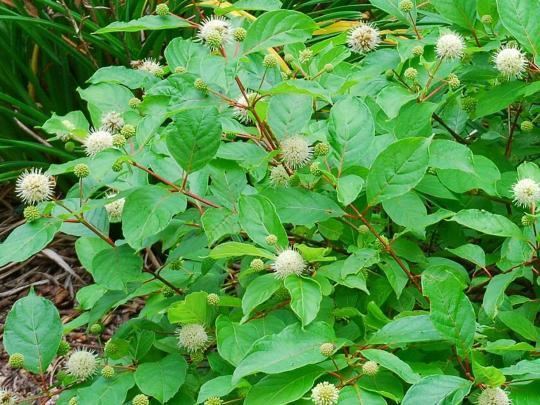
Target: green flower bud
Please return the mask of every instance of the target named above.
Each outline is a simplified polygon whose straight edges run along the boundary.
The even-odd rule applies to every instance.
[[[112,140],[113,146],[121,148],[121,147],[125,146],[126,142],[126,138],[121,134],[115,134],[114,136],[113,134]]]
[[[334,344],[332,343],[323,343],[320,347],[320,352],[323,356],[328,357],[332,356],[336,348]]]
[[[334,69],[334,65],[329,63],[327,64],[325,64],[324,67],[325,72],[329,73],[333,71]]]
[[[119,158],[113,163],[112,167],[111,167],[114,172],[120,172],[122,169],[124,162],[125,162],[124,159],[120,158]]]
[[[138,107],[142,102],[143,101],[136,97],[132,97],[128,102],[129,107],[134,108]]]
[[[270,234],[265,237],[265,239],[266,243],[270,245],[275,245],[278,241],[278,240],[277,236],[273,234]]]
[[[525,226],[532,226],[535,222],[536,218],[534,216],[526,214],[527,215],[522,216],[521,221],[522,225]]]
[[[266,68],[274,68],[277,64],[277,59],[274,55],[270,54],[267,54],[264,58],[263,62],[263,66]]]
[[[59,345],[58,349],[57,350],[57,355],[59,356],[63,356],[69,353],[70,349],[71,349],[70,345],[67,341],[63,340],[62,340]]]
[[[89,332],[94,335],[100,335],[103,331],[103,327],[101,324],[97,323],[93,324],[92,324],[89,329]]]
[[[184,264],[184,260],[181,258],[175,260],[170,263],[170,266],[172,270],[180,270],[183,268]]]
[[[164,297],[168,298],[173,296],[175,295],[175,291],[170,287],[169,286],[165,286],[161,289],[161,293],[162,293]]]
[[[212,306],[216,306],[219,305],[220,299],[220,298],[217,294],[213,293],[207,295],[207,303]]]
[[[412,81],[412,80],[416,79],[418,73],[416,69],[411,67],[410,67],[406,69],[404,73],[405,78]]]
[[[77,405],[79,404],[78,401],[77,397],[73,397],[69,400],[68,405]]]
[[[448,84],[451,89],[457,89],[460,85],[461,84],[459,79],[457,75],[453,74],[450,74],[447,79]]]
[[[206,42],[211,49],[220,49],[224,42],[224,39],[221,33],[217,31],[214,31],[209,34],[206,39]]]
[[[319,162],[314,162],[310,165],[309,169],[311,174],[315,176],[319,176],[323,173],[322,172],[319,166]]]
[[[195,80],[194,85],[196,89],[202,91],[202,92],[206,92],[208,89],[208,85],[200,78],[199,78]]]
[[[74,166],[73,172],[77,178],[84,178],[89,176],[90,172],[88,165],[81,163]]]
[[[534,130],[534,125],[531,121],[525,120],[527,121],[523,121],[520,125],[521,130],[524,132],[530,132]]]
[[[68,152],[73,152],[75,148],[75,143],[71,141],[64,143],[64,149]]]
[[[365,235],[370,233],[368,226],[364,225],[360,225],[358,228],[359,233]]]
[[[204,359],[205,358],[204,353],[203,351],[195,351],[190,354],[190,358],[191,362],[196,364],[202,362]]]
[[[414,5],[412,1],[410,0],[403,0],[399,2],[399,6],[400,10],[406,13],[407,13],[413,10],[414,9]]]
[[[179,74],[181,74],[187,72],[187,69],[185,67],[181,66],[177,66],[174,70],[174,73]]]
[[[275,297],[280,301],[287,299],[290,297],[289,291],[286,288],[282,287],[275,292]]]
[[[314,53],[313,52],[311,49],[307,48],[299,52],[299,62],[301,63],[305,63],[309,62],[312,58]]]
[[[24,208],[23,213],[24,219],[29,223],[37,220],[41,218],[41,213],[39,209],[35,206],[30,205]]]
[[[247,32],[244,28],[240,27],[236,28],[235,28],[233,32],[233,36],[234,40],[238,42],[242,42],[245,40],[247,33]]]
[[[394,73],[392,69],[387,69],[385,72],[385,77],[389,80],[390,80],[394,77]]]
[[[329,153],[330,149],[330,146],[326,143],[317,143],[314,148],[314,152],[316,156],[325,156]]]
[[[263,261],[260,259],[253,259],[250,264],[250,268],[256,271],[260,271],[264,270],[265,266]]]
[[[105,365],[102,369],[101,372],[101,374],[105,379],[109,379],[114,377],[115,375],[115,371],[113,367],[109,365]]]
[[[414,56],[422,56],[424,52],[424,47],[420,45],[416,45],[418,46],[413,47],[412,52]]]
[[[165,16],[169,14],[170,13],[168,5],[165,3],[161,3],[156,6],[156,14],[160,16]]]
[[[287,63],[289,63],[293,61],[294,60],[294,56],[293,55],[288,53],[289,54],[285,54],[284,59]]]
[[[481,22],[486,25],[491,25],[493,22],[493,17],[490,15],[485,14],[487,15],[481,15]]]
[[[463,110],[469,113],[475,112],[477,104],[477,99],[473,97],[466,97],[461,100],[462,102],[462,106]]]
[[[146,395],[142,394],[139,394],[135,396],[132,401],[132,405],[149,405],[149,399]]]
[[[362,366],[362,372],[368,376],[372,376],[376,375],[379,371],[379,365],[374,361],[366,361]]]
[[[209,398],[204,402],[204,405],[222,405],[224,401],[220,398],[216,396],[213,396]]]
[[[119,348],[117,344],[110,340],[105,344],[104,349],[104,354],[107,356],[116,355],[114,354],[118,353]]]
[[[20,369],[24,367],[24,355],[20,353],[15,353],[11,355],[10,356],[8,362],[9,366],[12,368],[16,369]]]
[[[129,124],[125,124],[122,128],[120,132],[121,135],[124,136],[125,139],[128,139],[132,137],[136,134],[136,129],[134,125]]]

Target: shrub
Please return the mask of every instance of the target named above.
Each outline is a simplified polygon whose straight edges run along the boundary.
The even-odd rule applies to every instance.
[[[60,232],[76,236],[76,254],[95,282],[77,292],[81,315],[63,326],[54,304],[32,293],[15,303],[5,323],[4,347],[31,374],[54,373],[54,387],[43,386],[43,398],[61,393],[58,403],[91,404],[98,397],[111,403],[207,403],[281,404],[306,401],[324,405],[365,403],[458,404],[465,400],[486,403],[529,403],[539,396],[539,363],[535,359],[539,239],[536,225],[540,178],[537,120],[538,86],[538,5],[533,2],[457,2],[434,1],[418,9],[414,2],[372,1],[386,13],[377,21],[342,21],[319,27],[309,16],[296,11],[273,9],[277,2],[265,4],[269,10],[253,20],[235,6],[198,24],[165,11],[133,21],[113,23],[96,33],[158,29],[193,29],[194,39],[175,38],[166,47],[163,59],[148,59],[99,69],[78,92],[88,105],[89,121],[81,110],[50,118],[42,127],[65,141],[80,144],[75,150],[87,156],[21,175],[16,192],[35,209],[25,211],[29,221],[12,232],[0,246],[0,265],[23,261],[41,250]],[[147,297],[139,315],[123,324],[97,353],[83,348],[65,355],[65,372],[47,369],[65,343],[61,335],[85,326],[95,335],[102,333],[101,321],[110,311],[137,297]],[[75,185],[61,198],[55,191],[55,177],[70,177]]]

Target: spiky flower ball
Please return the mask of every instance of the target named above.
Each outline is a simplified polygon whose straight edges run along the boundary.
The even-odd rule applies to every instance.
[[[151,58],[146,58],[141,62],[137,64],[137,68],[138,70],[146,72],[157,77],[160,77],[164,75],[164,68],[155,59]]]
[[[478,102],[476,98],[470,96],[462,99],[461,102],[462,107],[465,112],[471,113],[475,111]]]
[[[157,15],[161,16],[165,16],[169,14],[170,13],[168,5],[165,3],[161,3],[157,5],[155,10]]]
[[[311,174],[315,176],[321,176],[322,172],[322,171],[320,168],[320,163],[318,162],[314,162],[310,165],[309,169]]]
[[[62,340],[59,345],[57,352],[58,357],[59,356],[63,356],[70,352],[71,347],[69,343],[67,341],[63,340]]]
[[[330,149],[330,146],[326,143],[324,143],[320,142],[322,143],[317,143],[314,148],[314,152],[315,156],[325,156],[329,153]]]
[[[76,177],[80,178],[84,178],[89,176],[90,172],[88,165],[81,163],[76,165],[75,164],[73,171]]]
[[[207,334],[203,326],[199,324],[189,324],[181,327],[178,332],[178,340],[179,346],[185,349],[189,352],[194,352],[201,351],[205,349],[209,339]]]
[[[531,215],[526,214],[522,216],[521,221],[522,225],[525,226],[530,226],[534,224],[536,220],[536,218],[535,217]]]
[[[263,261],[260,259],[253,259],[250,264],[250,268],[256,271],[260,271],[264,270],[265,266]]]
[[[304,166],[311,160],[313,153],[313,149],[306,138],[302,136],[296,135],[283,139],[281,142],[281,154],[283,162],[288,166],[295,169]]]
[[[126,138],[121,134],[118,133],[118,134],[113,135],[112,142],[113,140],[113,146],[120,148],[126,145]]]
[[[477,404],[480,405],[510,405],[511,401],[509,398],[507,393],[502,389],[498,387],[492,387],[484,389],[478,397]]]
[[[401,11],[405,12],[409,12],[413,10],[414,6],[413,2],[410,0],[401,0],[399,3],[399,7]]]
[[[236,104],[233,109],[233,114],[238,121],[245,123],[252,121],[248,113],[248,108],[253,105],[259,93],[251,92],[247,92],[245,98],[243,94],[236,100]]]
[[[16,182],[15,192],[22,201],[29,204],[34,204],[48,200],[53,196],[53,191],[55,184],[54,178],[50,176],[43,174],[41,169],[34,168],[24,171],[18,178]]]
[[[225,402],[222,399],[216,396],[213,396],[209,398],[204,402],[204,405],[221,405]]]
[[[136,97],[132,97],[128,102],[129,107],[131,108],[135,108],[139,106],[142,102],[143,101]]]
[[[219,16],[213,16],[202,21],[199,31],[197,35],[200,40],[204,43],[206,43],[210,46],[209,42],[218,35],[221,39],[221,43],[225,43],[229,41],[233,38],[233,31],[230,23],[226,18]]]
[[[320,352],[323,356],[328,357],[332,356],[336,348],[334,344],[332,343],[323,343],[320,347]]]
[[[349,32],[347,39],[347,43],[350,48],[355,52],[360,53],[366,53],[371,51],[375,49],[379,44],[381,40],[378,30],[371,25],[364,23],[359,23],[361,24],[354,28]]]
[[[410,67],[406,69],[404,73],[405,78],[412,81],[412,80],[416,79],[418,72],[415,68],[411,67]]]
[[[201,78],[197,78],[194,82],[194,87],[198,90],[205,92],[208,90],[208,86],[206,82],[204,82]]]
[[[113,136],[111,132],[104,130],[91,131],[84,142],[85,151],[88,156],[93,157],[100,152],[106,149],[113,147]]]
[[[314,54],[312,50],[308,48],[299,52],[299,57],[298,59],[300,63],[306,63],[310,61],[313,57]]]
[[[275,273],[275,277],[279,279],[284,279],[288,276],[292,274],[300,275],[305,271],[306,265],[303,258],[298,251],[290,248],[283,251],[278,255],[273,264],[272,267]]]
[[[101,129],[107,131],[111,133],[115,133],[119,132],[124,125],[124,120],[121,114],[113,111],[106,114],[102,117],[101,124]]]
[[[100,335],[103,331],[103,327],[102,325],[98,323],[95,323],[91,325],[89,329],[89,332],[94,335]]]
[[[501,75],[507,79],[520,78],[526,69],[527,64],[527,60],[523,52],[519,48],[511,46],[507,46],[502,48],[495,54],[494,59],[495,67],[501,74]]]
[[[481,22],[486,25],[491,25],[493,22],[493,17],[490,15],[486,14],[481,16]]]
[[[216,306],[219,305],[220,299],[220,298],[217,294],[213,293],[207,295],[207,303],[212,306]]]
[[[238,27],[233,30],[233,39],[237,42],[242,42],[245,40],[247,33],[247,32],[244,28],[240,27]]]
[[[273,187],[288,187],[290,182],[290,177],[286,170],[283,166],[279,165],[271,168],[269,177],[270,183]]]
[[[450,32],[439,37],[439,38],[436,44],[436,52],[439,58],[444,59],[461,59],[463,56],[465,47],[465,43],[462,37],[458,34]]]
[[[163,288],[162,286],[161,293],[162,293],[164,297],[169,298],[175,295],[175,291],[170,287],[168,286],[164,286]]]
[[[311,394],[311,398],[314,404],[319,405],[337,405],[339,398],[339,389],[333,384],[329,383],[325,381],[318,384],[312,389]]]
[[[532,132],[530,131],[534,130],[534,126],[533,122],[526,120],[528,121],[523,121],[520,125],[520,129],[524,132]]]
[[[136,132],[136,129],[134,125],[130,124],[125,124],[122,128],[119,135],[120,135],[125,138],[123,139],[128,139],[134,136]]]
[[[132,400],[132,405],[149,405],[149,399],[146,395],[142,394],[137,394]]]
[[[276,66],[278,61],[277,62],[277,58],[272,54],[267,54],[264,58],[263,62],[263,66],[266,68],[272,68]]]
[[[422,56],[424,52],[424,47],[420,45],[416,45],[418,46],[413,47],[412,52],[414,56]]]
[[[277,236],[273,234],[270,234],[265,237],[265,242],[270,245],[274,245],[277,244],[278,240]]]
[[[530,207],[536,204],[540,199],[540,186],[537,182],[529,178],[525,178],[520,180],[512,186],[513,200],[517,205],[526,208]]]
[[[66,365],[66,369],[69,374],[75,377],[79,380],[85,380],[94,375],[97,369],[97,362],[96,355],[90,351],[84,350],[78,350],[73,352],[67,360]]]
[[[114,377],[115,375],[115,370],[112,366],[108,365],[106,365],[102,368],[101,373],[101,374],[105,379],[109,379]]]
[[[452,73],[452,74],[449,75],[447,79],[448,84],[451,89],[457,89],[460,85],[461,84],[460,80],[457,75],[456,75]]]
[[[10,356],[8,362],[8,363],[10,367],[15,369],[19,369],[24,367],[24,355],[20,353],[15,353],[11,355]]]
[[[109,222],[113,223],[120,222],[122,217],[123,210],[125,203],[125,198],[120,198],[105,205],[104,207],[108,215]],[[115,194],[108,194],[106,197],[111,198],[115,196]]]
[[[41,212],[38,207],[32,205],[26,206],[23,211],[23,216],[26,221],[30,223],[31,222],[35,221],[41,218]]]
[[[372,376],[376,375],[379,371],[379,364],[374,361],[366,361],[362,366],[362,372],[367,375]]]
[[[0,405],[14,405],[19,403],[19,399],[18,398],[14,393],[0,389]]]

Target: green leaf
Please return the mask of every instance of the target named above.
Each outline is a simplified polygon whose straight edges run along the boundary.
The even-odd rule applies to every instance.
[[[250,256],[261,257],[269,259],[274,259],[275,255],[263,249],[258,248],[249,244],[237,242],[227,242],[217,246],[210,251],[209,257],[213,259],[219,259],[243,256]]]
[[[224,397],[236,388],[232,383],[232,375],[226,375],[224,376],[219,376],[213,379],[206,382],[200,387],[197,399],[197,403],[201,403],[205,401],[211,397]]]
[[[278,10],[265,13],[259,17],[249,28],[245,39],[243,43],[243,50],[245,54],[261,51],[271,47],[280,46],[293,43],[304,42],[311,37],[312,32],[318,27],[311,18],[304,14],[295,11],[287,10]]]
[[[249,284],[242,299],[242,310],[244,314],[242,322],[246,321],[251,313],[256,307],[269,299],[281,286],[281,281],[275,277],[274,273],[270,273],[258,277]]]
[[[214,107],[207,107],[187,110],[175,115],[173,123],[166,128],[166,136],[167,146],[172,156],[186,172],[191,173],[201,169],[214,157],[219,147],[221,138],[221,126],[218,116],[218,110]]]
[[[431,0],[431,3],[436,10],[444,17],[465,29],[474,30],[474,27],[476,19],[476,0]]]
[[[514,237],[518,239],[523,239],[522,233],[518,226],[511,221],[506,217],[482,210],[474,209],[466,209],[460,211],[454,215],[451,219],[459,224],[486,234],[503,237]]]
[[[431,143],[429,152],[430,156],[429,166],[436,169],[449,169],[458,170],[467,173],[475,173],[473,159],[473,155],[470,149],[466,146],[453,141],[445,140],[435,140]]]
[[[471,244],[466,244],[453,249],[447,248],[447,250],[451,252],[457,256],[465,259],[471,262],[480,267],[485,267],[486,263],[485,252],[480,246]]]
[[[503,303],[505,296],[505,290],[514,280],[522,275],[522,269],[518,268],[510,272],[496,275],[489,282],[486,288],[483,300],[482,307],[487,315],[492,319],[493,319],[497,316],[499,308]]]
[[[437,331],[428,315],[419,315],[417,316],[407,316],[396,319],[385,325],[369,339],[369,344],[381,344],[392,345],[402,343],[411,343],[435,341],[444,340],[444,337]]]
[[[359,176],[350,174],[352,175],[346,175],[339,177],[336,188],[338,201],[343,205],[346,206],[350,204],[355,201],[362,190],[364,185],[364,179]]]
[[[140,249],[150,244],[146,241],[167,227],[174,215],[185,210],[187,205],[186,197],[179,193],[172,193],[162,187],[149,185],[136,189],[126,198],[125,204],[122,215],[122,229],[125,237],[129,244],[135,249]]]
[[[413,371],[411,367],[397,356],[384,350],[373,349],[361,350],[362,355],[368,359],[377,362],[381,366],[396,374],[406,382],[410,384],[414,384],[420,381],[421,377],[420,375]]]
[[[438,104],[426,102],[422,103],[418,103],[416,100],[412,100],[402,107],[398,115],[394,120],[395,126],[394,124],[393,132],[397,139],[401,139],[409,137],[427,137],[431,135],[433,131],[431,122],[433,113],[438,107]]]
[[[402,107],[412,100],[416,99],[416,95],[412,93],[403,87],[395,84],[390,84],[380,91],[377,96],[376,102],[391,120],[397,117]]]
[[[201,223],[209,242],[210,246],[225,236],[237,234],[241,232],[241,228],[238,220],[238,216],[227,208],[210,208],[206,209],[201,218]]]
[[[207,292],[194,292],[187,295],[183,301],[176,302],[169,307],[167,312],[169,321],[172,323],[191,324],[195,323],[202,324],[208,324],[209,318],[209,314],[207,300]]]
[[[384,201],[404,194],[416,186],[423,178],[428,166],[429,158],[428,150],[431,139],[419,138],[406,138],[393,143],[377,156],[372,166],[367,178],[366,190],[368,202],[371,206]]]
[[[419,403],[426,404],[455,404],[459,404],[470,391],[472,383],[469,381],[459,377],[448,375],[432,375],[424,378],[409,389],[402,401],[402,405],[418,405]]]
[[[134,374],[135,381],[140,390],[145,394],[153,397],[162,403],[166,402],[173,397],[184,383],[186,376],[188,366],[183,356],[178,353],[172,353],[158,361],[154,362],[145,362],[139,365]]]
[[[398,18],[401,22],[406,24],[410,24],[410,18],[407,13],[402,12],[399,6],[400,0],[371,0],[370,2],[376,7],[384,11],[390,15]],[[415,6],[411,13],[414,19],[416,19],[416,8]],[[414,0],[413,3],[417,3]]]
[[[480,91],[476,97],[477,99],[477,106],[472,118],[479,118],[499,111],[505,108],[521,97],[521,92],[526,85],[524,82],[518,81],[507,81],[495,87]]]
[[[289,291],[291,298],[290,307],[300,319],[303,326],[307,325],[315,319],[319,311],[322,298],[321,289],[319,283],[311,278],[301,277],[295,275],[291,275],[285,279],[284,286]]]
[[[95,257],[92,262],[92,274],[96,283],[110,290],[121,290],[126,289],[127,283],[141,280],[142,274],[143,263],[142,259],[132,248],[126,245],[113,247],[100,251]]]
[[[243,377],[256,373],[276,374],[296,369],[311,364],[319,363],[325,359],[319,349],[321,344],[334,340],[334,333],[331,327],[321,322],[316,322],[303,329],[297,324],[290,325],[278,334],[267,336],[255,342],[250,353],[240,362],[233,375],[233,383]]]
[[[363,101],[353,97],[347,97],[337,102],[331,109],[328,124],[329,135],[328,139],[331,146],[334,151],[337,161],[338,178],[342,171],[353,166],[362,166],[362,154],[370,147],[374,140],[375,134],[375,128],[373,118],[370,111]]]
[[[283,3],[279,0],[237,0],[232,6],[221,9],[216,9],[216,14],[220,15],[220,14],[232,11],[239,10],[254,10],[271,11],[280,9]]]
[[[267,376],[262,379],[250,389],[244,403],[246,405],[279,405],[291,403],[301,398],[305,393],[311,389],[316,379],[326,372],[320,367],[310,365],[305,367],[279,374],[271,375]]]
[[[39,252],[50,243],[62,225],[62,221],[54,219],[47,219],[43,218],[33,222],[24,224],[16,228],[0,245],[0,267],[10,263],[16,263],[24,261],[33,255]]]
[[[104,83],[111,83],[120,84],[132,89],[136,89],[144,87],[149,87],[159,81],[157,77],[147,72],[140,70],[127,68],[124,66],[108,66],[99,69],[86,81],[93,84]],[[89,125],[86,123],[87,129]]]
[[[502,24],[519,43],[536,57],[540,51],[540,23],[537,17],[540,12],[540,3],[536,0],[496,0],[498,13]]]
[[[343,405],[354,404],[359,405],[387,405],[386,400],[381,396],[375,393],[361,389],[358,385],[354,385],[350,386],[347,386],[340,390],[339,399],[338,405]]]
[[[385,274],[388,281],[395,293],[397,298],[400,297],[403,290],[408,282],[408,276],[401,267],[397,264],[395,260],[390,259],[377,264]]]
[[[278,94],[270,99],[267,114],[268,123],[278,138],[281,139],[287,136],[291,136],[300,133],[308,125],[313,112],[312,107],[312,96],[301,94]]]
[[[274,206],[268,198],[260,195],[252,195],[248,196],[241,196],[238,201],[239,219],[241,227],[245,230],[248,236],[256,243],[268,249],[273,247],[264,241],[266,237],[271,234],[277,236],[278,246],[283,248],[289,245],[287,234],[277,214]]]
[[[10,354],[19,353],[24,356],[24,368],[33,373],[44,374],[55,356],[62,338],[62,324],[59,313],[52,302],[31,292],[31,294],[16,301],[7,316],[4,330],[3,343],[6,351]]]
[[[103,34],[113,32],[135,32],[145,30],[160,30],[167,29],[186,28],[191,26],[188,21],[175,15],[170,14],[165,16],[151,15],[147,15],[137,19],[126,22],[116,21],[96,31],[95,34]]]
[[[124,403],[128,392],[134,385],[133,373],[122,373],[111,379],[105,379],[104,377],[100,377],[93,382],[90,386],[78,389],[77,394],[78,402],[82,404],[104,405],[119,404]]]
[[[497,314],[498,319],[506,325],[506,326],[526,339],[533,341],[537,341],[539,336],[538,331],[533,322],[520,313],[515,311],[502,311]]]
[[[288,188],[277,190],[267,190],[262,194],[270,199],[276,208],[277,212],[283,223],[291,223],[295,225],[310,225],[327,220],[331,217],[340,217],[345,213],[334,200],[323,194],[303,189],[295,188]]]

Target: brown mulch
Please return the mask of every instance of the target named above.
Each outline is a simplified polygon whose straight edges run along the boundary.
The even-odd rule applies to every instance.
[[[30,288],[34,288],[37,294],[51,300],[58,309],[64,324],[75,318],[81,313],[75,309],[76,303],[75,296],[79,289],[92,283],[92,278],[79,263],[74,248],[75,238],[67,235],[58,235],[52,243],[40,253],[22,263],[9,264],[0,268],[0,337],[2,336],[7,314],[15,302],[28,294]],[[36,377],[22,370],[12,370],[7,363],[8,357],[0,340],[0,388],[16,393],[21,398],[39,392],[39,386]],[[22,206],[13,197],[12,187],[0,187],[0,242],[4,240],[16,227],[24,223],[22,219]],[[118,309],[102,320],[105,328],[101,341],[106,341],[114,332],[118,325],[135,315],[141,308],[141,301],[137,300]],[[87,334],[84,329],[78,329],[64,337],[73,348],[85,347],[99,352],[101,347],[94,336]],[[63,366],[63,359],[58,359],[49,367],[52,371]]]

